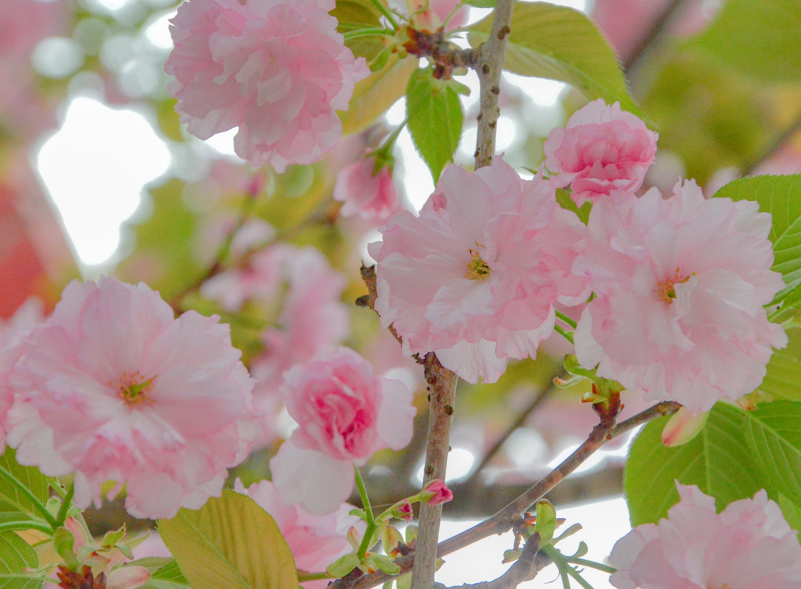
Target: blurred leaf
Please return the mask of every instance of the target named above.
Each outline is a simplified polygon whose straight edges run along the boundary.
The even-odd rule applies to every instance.
[[[462,105],[457,92],[446,82],[433,79],[433,68],[417,69],[410,78],[407,93],[407,124],[415,145],[428,166],[436,183],[444,167],[452,161],[461,136],[463,121]]]
[[[592,202],[588,199],[580,209],[577,206],[570,196],[570,193],[565,189],[556,189],[556,199],[561,208],[574,212],[582,222],[587,225],[592,207]]]
[[[348,110],[339,114],[343,124],[343,134],[351,134],[363,130],[386,112],[396,101],[404,96],[411,74],[418,68],[418,59],[410,56],[400,60],[396,54],[389,58],[386,66],[381,70],[372,74],[368,78],[357,83]]]
[[[764,479],[762,487],[766,488],[771,496],[778,496],[779,492],[797,504],[801,504],[801,402],[787,401],[778,401],[771,403],[762,403],[754,410],[746,412],[745,429],[745,438]]]
[[[380,27],[380,14],[370,0],[337,0],[336,7],[329,13],[339,21],[337,29],[341,33],[367,27]],[[385,46],[379,37],[358,37],[344,41],[356,57],[364,56],[370,62]]]
[[[704,51],[726,65],[743,73],[770,82],[801,81],[801,52],[798,47],[801,36],[801,3],[797,0],[728,0],[723,6],[719,15],[706,31],[688,43],[688,46]]]
[[[36,569],[38,565],[38,560],[33,548],[13,532],[2,532],[0,536],[0,575],[12,575],[16,573],[26,576],[26,569]],[[15,578],[10,576],[0,579],[0,589],[31,589],[42,586],[42,580],[23,576]]]
[[[47,477],[34,467],[19,465],[15,459],[15,451],[8,446],[0,459],[0,467],[20,483],[25,488],[43,505],[47,503],[49,496],[49,486],[57,484],[54,478]],[[41,513],[35,506],[35,502],[5,477],[0,477],[0,512],[8,513],[21,512],[39,518],[43,517]]]
[[[591,99],[602,98],[609,104],[619,101],[622,108],[644,118],[644,114],[630,96],[623,73],[612,49],[592,20],[577,10],[544,2],[516,2],[510,32],[507,44],[504,67],[510,71],[521,75],[542,77],[572,84],[581,90]],[[476,47],[486,41],[491,30],[493,14],[469,27],[469,41],[472,47]]]
[[[211,498],[199,511],[182,508],[172,520],[159,520],[158,529],[184,575],[194,589],[297,589],[298,583],[294,560],[287,544],[273,518],[249,497],[230,490],[223,490],[221,498]]]
[[[757,466],[743,435],[749,413],[731,405],[718,402],[710,413],[705,427],[693,440],[681,446],[669,448],[662,443],[661,434],[669,418],[664,417],[650,423],[640,432],[631,449],[625,475],[625,491],[629,508],[631,524],[635,526],[645,523],[657,523],[679,499],[675,484],[676,480],[685,485],[697,485],[703,492],[716,498],[716,506],[719,511],[733,501],[751,497],[764,485],[759,477]]]
[[[183,575],[176,561],[172,561],[152,573],[146,587],[152,587],[155,589],[187,589],[191,587],[189,583]]]
[[[778,303],[790,294],[797,286],[801,285],[801,256],[798,251],[801,244],[801,175],[790,175],[786,176],[762,176],[741,178],[726,185],[716,193],[714,197],[727,197],[735,201],[748,200],[759,202],[759,211],[769,213],[773,216],[772,228],[769,236],[774,246],[775,259],[772,269],[782,274],[787,287],[777,294],[773,302]]]

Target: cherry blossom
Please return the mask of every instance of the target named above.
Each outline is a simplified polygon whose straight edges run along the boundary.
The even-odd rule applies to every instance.
[[[356,352],[347,348],[321,351],[310,363],[295,366],[284,374],[284,393],[289,414],[298,424],[290,439],[282,445],[270,464],[273,480],[283,501],[290,504],[299,503],[312,514],[332,513],[350,495],[354,482],[354,465],[363,466],[376,451],[386,448],[400,450],[410,442],[413,432],[413,420],[416,410],[412,405],[413,394],[400,380],[376,377],[370,364]]]
[[[255,167],[267,163],[280,173],[290,164],[309,164],[320,160],[325,152],[332,150],[341,136],[342,125],[335,111],[347,109],[355,84],[370,73],[364,58],[356,59],[344,43],[344,37],[336,32],[337,20],[327,13],[335,7],[334,0],[251,0],[245,4],[234,0],[192,0],[181,4],[170,28],[175,46],[165,64],[165,71],[176,78],[168,85],[169,94],[178,99],[176,108],[191,133],[202,139],[238,126],[234,144],[236,153]]]
[[[126,508],[134,517],[171,518],[181,506],[197,509],[211,496],[219,496],[229,468],[242,461],[260,433],[257,416],[253,415],[251,391],[254,385],[240,359],[241,353],[231,346],[229,326],[218,324],[218,317],[204,317],[191,310],[176,320],[169,305],[143,283],[135,286],[102,277],[98,282],[70,282],[51,317],[35,329],[23,340],[21,357],[8,379],[17,396],[8,417],[8,444],[17,449],[16,458],[21,464],[37,466],[46,475],[61,476],[75,471],[75,501],[80,508],[101,500],[101,484],[109,480],[127,484]]]
[[[729,504],[720,514],[716,513],[715,499],[702,493],[696,486],[685,486],[677,483],[681,501],[670,509],[668,517],[657,524],[641,524],[617,542],[610,556],[610,562],[619,570],[611,576],[610,583],[619,589],[675,589],[706,588],[747,589],[790,589],[801,586],[801,548],[795,531],[790,528],[777,504],[769,499],[762,489],[751,499],[743,499]]]
[[[535,357],[538,344],[552,333],[555,319],[554,303],[579,304],[589,295],[585,280],[569,274],[572,263],[586,242],[586,229],[576,215],[558,206],[553,188],[545,181],[525,181],[498,156],[492,165],[472,173],[454,165],[445,170],[434,193],[417,216],[405,211],[393,216],[382,230],[384,241],[369,245],[370,255],[377,260],[377,308],[383,328],[392,324],[402,338],[405,355],[435,351],[442,364],[469,382],[495,382],[504,373],[509,358]]]
[[[398,199],[392,177],[392,170],[388,165],[376,170],[376,160],[372,157],[368,157],[350,164],[339,172],[333,192],[333,199],[346,204],[340,209],[340,214],[345,217],[357,215],[367,220],[376,221],[378,225],[384,223],[391,215],[400,210]]]
[[[437,505],[448,502],[453,501],[453,493],[442,480],[436,480],[429,484],[421,493],[424,501],[430,505]]]
[[[589,222],[590,241],[585,253],[576,260],[573,273],[588,278],[596,297],[584,311],[575,334],[576,352],[583,367],[596,368],[599,376],[614,379],[630,389],[642,389],[649,400],[676,400],[693,412],[709,410],[721,397],[734,400],[760,386],[773,349],[785,347],[788,338],[780,326],[768,322],[764,307],[784,285],[781,275],[770,270],[774,254],[768,237],[772,215],[759,212],[757,202],[715,198],[707,200],[693,180],[677,184],[671,197],[665,200],[655,188],[638,199],[622,194],[595,203]]]
[[[275,520],[294,557],[296,566],[300,570],[307,572],[320,572],[340,557],[351,551],[346,534],[351,527],[364,528],[364,521],[357,517],[348,514],[355,507],[347,503],[340,504],[334,512],[324,515],[313,515],[301,507],[285,503],[272,482],[263,480],[253,484],[246,488],[238,478],[234,487],[237,492],[247,494]],[[322,588],[329,584],[327,580],[302,583],[308,589]]]
[[[219,302],[223,309],[229,312],[236,312],[240,310],[245,302],[252,299],[265,299],[274,295],[279,289],[281,285],[281,272],[279,248],[269,248],[261,251],[250,258],[249,262],[239,268],[234,268],[218,274],[204,282],[200,290],[200,294],[205,297]]]
[[[608,106],[601,98],[586,105],[571,116],[565,128],[554,128],[543,146],[546,157],[545,164],[551,174],[550,182],[556,187],[561,188],[571,185],[572,191],[571,198],[581,207],[588,199],[593,200],[602,195],[607,195],[616,190],[635,192],[641,186],[647,170],[654,160],[656,154],[658,134],[648,130],[644,123],[637,116],[621,110],[619,102]]]

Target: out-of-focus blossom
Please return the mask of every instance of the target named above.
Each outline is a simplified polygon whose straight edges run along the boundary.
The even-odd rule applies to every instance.
[[[236,312],[240,310],[245,301],[253,299],[262,299],[270,297],[281,287],[281,271],[279,250],[272,248],[268,248],[256,254],[243,267],[231,269],[216,275],[202,284],[200,294],[207,298],[218,301],[225,311]]]
[[[299,426],[270,462],[274,482],[283,501],[289,503],[299,503],[308,511],[315,514],[332,513],[350,495],[354,482],[354,465],[363,466],[376,451],[386,448],[400,450],[408,444],[413,434],[413,420],[416,410],[412,405],[413,395],[402,381],[376,377],[370,364],[354,351],[346,348],[322,351],[308,364],[295,366],[284,374],[283,392],[287,401],[287,410]]]
[[[455,165],[446,168],[435,190],[417,217],[406,210],[393,216],[382,230],[385,241],[371,244],[368,251],[377,262],[377,310],[384,328],[392,324],[402,338],[405,355],[435,351],[442,364],[472,384],[482,377],[485,382],[495,382],[505,370],[509,358],[535,357],[538,344],[554,330],[554,303],[579,304],[589,293],[584,279],[570,275],[571,264],[586,243],[586,230],[575,214],[558,207],[553,187],[542,181],[524,182],[513,169],[498,156],[492,166],[471,173]]]
[[[637,527],[617,542],[610,556],[610,563],[618,569],[610,578],[611,584],[619,589],[676,589],[715,588],[738,589],[791,589],[801,586],[801,551],[796,532],[790,528],[777,504],[769,499],[763,489],[752,498],[731,502],[721,514],[716,513],[715,499],[702,493],[697,487],[677,484],[681,499],[658,524],[645,524]]]
[[[412,16],[412,27],[433,32],[442,27],[444,22],[451,13],[459,4],[461,0],[389,0],[390,5],[397,10],[404,11]],[[451,29],[465,24],[469,12],[468,7],[464,6],[456,12],[447,24],[446,29]]]
[[[24,304],[20,306],[12,317],[5,321],[0,320],[0,452],[5,448],[5,418],[13,400],[13,390],[9,387],[8,378],[15,365],[21,356],[21,344],[23,339],[27,334],[44,320],[44,307],[41,300],[35,297],[30,297]]]
[[[648,129],[641,119],[630,113],[621,110],[619,102],[609,106],[601,98],[586,105],[571,116],[565,128],[554,128],[544,144],[545,164],[551,174],[550,183],[559,188],[571,185],[573,199],[579,207],[588,199],[593,200],[602,195],[607,195],[616,190],[634,192],[641,186],[647,170],[655,159],[658,135]]]
[[[45,474],[58,477],[75,471],[75,503],[82,508],[101,501],[101,484],[109,480],[127,484],[126,508],[134,517],[171,518],[181,506],[197,509],[211,496],[219,496],[229,468],[241,462],[261,432],[252,408],[253,381],[239,359],[242,353],[232,347],[228,325],[219,325],[217,316],[209,318],[190,310],[176,320],[170,307],[146,285],[133,286],[102,277],[97,283],[72,281],[65,289],[53,315],[23,340],[21,357],[8,379],[17,396],[8,416],[8,443],[17,449],[16,459],[22,464],[37,466]]]
[[[654,188],[638,199],[626,194],[597,201],[589,221],[590,244],[574,265],[574,273],[588,278],[596,296],[584,311],[575,334],[576,352],[581,364],[590,369],[598,365],[597,375],[620,381],[628,389],[642,389],[650,400],[676,400],[693,412],[709,410],[721,397],[734,400],[760,386],[773,349],[785,347],[788,337],[779,325],[768,322],[764,307],[784,285],[781,275],[770,270],[774,257],[769,235],[772,215],[760,212],[756,202],[716,198],[706,200],[694,180],[675,185],[673,197],[666,199]]]
[[[421,495],[424,499],[423,500],[430,505],[437,505],[452,501],[454,497],[452,492],[442,480],[436,480],[431,483],[422,491]]]
[[[171,27],[175,47],[165,63],[165,71],[176,78],[168,86],[171,95],[178,99],[177,110],[191,133],[203,139],[235,127],[240,128],[233,143],[236,153],[255,167],[268,163],[280,173],[290,164],[309,164],[321,159],[324,153],[333,149],[341,135],[342,125],[335,111],[347,109],[355,84],[370,73],[364,58],[356,59],[336,29],[337,20],[327,13],[336,6],[333,0],[257,0],[241,3],[236,0],[192,0],[181,5]]]
[[[336,560],[351,550],[346,536],[348,529],[355,526],[364,527],[361,519],[348,514],[355,507],[347,503],[341,503],[334,512],[324,515],[313,515],[301,507],[285,503],[281,498],[278,491],[272,482],[265,480],[260,481],[246,488],[238,478],[234,487],[236,491],[248,495],[275,520],[294,557],[296,568],[306,572],[318,572],[323,571]],[[313,589],[325,587],[329,581],[323,580],[309,583],[304,581],[304,586]]]
[[[339,172],[333,192],[334,200],[345,203],[340,210],[341,215],[348,217],[356,215],[382,225],[389,217],[400,209],[390,166],[384,166],[376,170],[376,160],[372,157],[367,157],[351,164]]]

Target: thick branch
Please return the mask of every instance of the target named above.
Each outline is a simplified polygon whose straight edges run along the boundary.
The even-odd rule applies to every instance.
[[[668,26],[672,21],[674,16],[685,0],[672,0],[654,20],[649,28],[638,43],[625,60],[622,68],[626,71],[635,70],[641,61],[654,45],[665,33]]]
[[[677,402],[662,402],[616,425],[605,418],[595,427],[586,441],[564,461],[545,477],[492,517],[461,533],[440,543],[437,550],[437,556],[443,557],[490,536],[507,532],[522,521],[520,515],[572,472],[606,442],[658,417],[675,413],[681,407]],[[359,578],[352,586],[353,589],[370,589],[395,577],[379,572]],[[413,566],[415,555],[411,554],[394,561],[402,568],[400,574],[406,574]]]
[[[475,155],[475,169],[491,165],[495,150],[496,127],[500,111],[499,107],[500,83],[504,60],[506,40],[511,30],[512,13],[514,4],[513,0],[497,0],[492,28],[489,38],[480,48],[480,64],[477,70],[480,83],[480,111],[478,118],[477,145]]]
[[[540,571],[553,562],[546,554],[539,552],[540,541],[539,534],[534,533],[526,542],[519,559],[500,577],[492,581],[472,584],[466,584],[449,589],[514,589],[520,584],[534,579]]]

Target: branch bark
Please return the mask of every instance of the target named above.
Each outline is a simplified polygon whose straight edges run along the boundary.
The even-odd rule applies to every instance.
[[[448,589],[513,589],[522,583],[534,579],[540,571],[553,562],[547,555],[539,551],[540,541],[539,534],[535,532],[526,542],[519,559],[500,577],[492,581],[472,584],[466,584]]]

